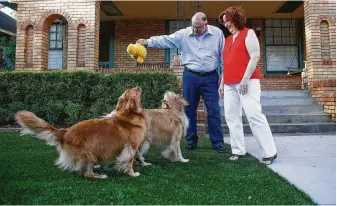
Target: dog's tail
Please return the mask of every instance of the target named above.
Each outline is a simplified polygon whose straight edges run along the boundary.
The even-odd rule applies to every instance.
[[[124,172],[124,173],[128,172],[130,162],[134,157],[136,153],[136,152],[132,147],[131,145],[125,145],[124,149],[122,151],[118,157],[116,159],[115,165],[115,169],[119,172]]]
[[[24,129],[21,131],[21,135],[32,134],[30,135],[35,135],[40,139],[46,141],[48,145],[56,146],[59,142],[63,142],[63,138],[65,133],[64,129],[59,130],[55,128],[49,124],[45,121],[39,118],[34,114],[32,112],[26,111],[20,111],[16,113],[15,117],[17,121]]]

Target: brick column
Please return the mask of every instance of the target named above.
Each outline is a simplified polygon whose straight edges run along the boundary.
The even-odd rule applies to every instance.
[[[336,1],[305,1],[304,4],[305,29],[306,49],[307,72],[309,89],[313,97],[317,98],[319,104],[323,105],[324,109],[324,112],[331,114],[332,119],[335,120],[336,116],[335,108],[336,94],[336,87],[335,83],[336,79],[336,24],[335,25],[336,17]]]
[[[313,84],[312,83],[313,81],[323,79],[335,79],[336,71],[336,28],[335,24],[336,8],[336,1],[305,1],[304,4],[305,29],[306,49],[306,54],[308,77],[309,88],[312,89]]]

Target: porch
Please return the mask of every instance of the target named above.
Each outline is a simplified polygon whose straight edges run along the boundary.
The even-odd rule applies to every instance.
[[[226,1],[220,2],[207,2],[203,1],[187,2],[134,2],[131,4],[127,2],[117,1],[115,2],[101,2],[100,23],[99,69],[142,68],[172,68],[180,63],[173,60],[179,52],[175,49],[148,49],[148,55],[143,64],[137,64],[126,52],[126,48],[128,44],[133,43],[139,38],[148,38],[156,35],[171,34],[179,29],[184,28],[190,25],[190,19],[193,14],[198,11],[205,12],[208,16],[208,21],[210,25],[216,26],[223,30],[225,37],[229,35],[228,30],[218,23],[217,18],[218,14],[224,9],[232,5],[239,5],[244,8],[247,16],[247,26],[255,30],[259,38],[261,50],[261,58],[258,66],[263,70],[263,75],[280,75],[284,76],[293,71],[304,68],[305,52],[304,19],[304,7],[303,2],[284,1],[256,2],[230,2]]]

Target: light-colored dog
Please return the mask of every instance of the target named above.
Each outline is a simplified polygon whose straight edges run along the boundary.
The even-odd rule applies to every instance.
[[[138,172],[135,173],[133,169],[133,161],[141,143],[143,142],[146,129],[146,121],[145,116],[142,110],[141,101],[141,89],[137,87],[125,91],[118,101],[114,115],[108,118],[93,119],[82,121],[66,129],[56,129],[43,120],[39,118],[32,113],[27,111],[21,111],[16,114],[16,118],[19,124],[24,128],[21,134],[32,134],[47,142],[50,145],[57,146],[59,157],[55,164],[60,168],[64,170],[77,171],[86,177],[101,178],[107,178],[107,175],[100,175],[93,172],[93,166],[96,164],[110,164],[114,162],[116,169],[132,176],[140,176]]]
[[[184,159],[181,152],[180,143],[182,138],[186,135],[187,129],[189,125],[189,121],[185,114],[184,109],[188,103],[182,96],[168,90],[164,95],[164,99],[162,101],[162,105],[161,109],[144,109],[144,113],[146,120],[146,126],[147,128],[144,141],[141,145],[138,153],[138,157],[144,167],[152,164],[145,162],[145,158],[143,156],[149,151],[151,144],[157,148],[164,148],[166,149],[162,152],[162,156],[174,162],[179,161],[184,163],[189,161],[188,159]],[[114,110],[113,112],[107,115],[106,117],[110,117],[116,114]]]

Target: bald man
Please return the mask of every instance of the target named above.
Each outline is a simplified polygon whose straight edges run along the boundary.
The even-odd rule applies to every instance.
[[[205,103],[207,111],[207,117],[209,136],[214,149],[220,153],[224,153],[223,144],[223,135],[221,125],[220,109],[218,104],[219,98],[218,90],[219,86],[219,77],[216,69],[219,68],[222,74],[222,52],[224,44],[224,36],[222,31],[218,28],[207,24],[207,18],[204,13],[198,12],[191,18],[192,26],[175,32],[175,33],[168,35],[155,36],[148,39],[140,39],[136,42],[143,42],[143,45],[150,48],[177,48],[181,53],[181,63],[184,67],[183,78],[183,96],[190,104],[185,108],[185,112],[190,122],[186,137],[187,143],[186,150],[190,151],[196,149],[198,144],[197,125],[197,110],[201,95]]]

